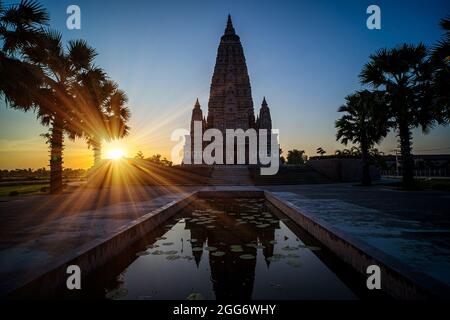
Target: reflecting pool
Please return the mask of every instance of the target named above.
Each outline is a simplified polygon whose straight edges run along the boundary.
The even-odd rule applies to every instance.
[[[337,259],[318,244],[302,229],[263,199],[253,198],[223,199],[219,198],[205,199],[196,200],[148,235],[137,244],[126,250],[120,257],[111,261],[90,277],[88,291],[92,295],[109,299],[235,299],[239,300],[260,299],[357,299],[355,292]]]

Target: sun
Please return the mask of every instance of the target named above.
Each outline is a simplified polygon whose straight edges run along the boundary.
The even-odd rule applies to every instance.
[[[108,151],[106,155],[107,159],[112,159],[114,160],[123,158],[125,155],[124,151],[120,149],[115,149]]]

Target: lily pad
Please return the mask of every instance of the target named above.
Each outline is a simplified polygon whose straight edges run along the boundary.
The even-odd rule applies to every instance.
[[[165,242],[163,243],[162,244],[162,245],[167,246],[173,245],[175,243],[171,242]]]
[[[105,296],[107,299],[116,300],[123,298],[128,295],[128,290],[124,288],[118,288],[107,292]]]
[[[275,253],[277,254],[273,254],[271,257],[267,258],[267,260],[272,262],[275,261],[279,261],[287,256],[284,256],[286,255]]]
[[[301,266],[300,262],[296,260],[292,259],[291,259],[287,261],[287,264],[293,267],[297,268]]]
[[[190,293],[186,299],[189,300],[202,300],[205,298],[199,293],[191,293],[191,295]]]
[[[298,249],[297,247],[292,247],[288,245],[284,247],[283,246],[282,250],[289,251],[294,251]]]
[[[212,246],[208,246],[204,248],[205,250],[210,251],[216,251],[217,249],[217,248]]]
[[[244,255],[240,255],[239,257],[244,260],[248,260],[255,259],[255,256],[251,254],[242,254]]]
[[[203,251],[203,248],[199,247],[194,247],[193,246],[192,251],[195,252]]]
[[[214,251],[216,252],[212,252],[211,255],[219,257],[220,256],[222,256],[226,254],[225,252],[221,251]]]

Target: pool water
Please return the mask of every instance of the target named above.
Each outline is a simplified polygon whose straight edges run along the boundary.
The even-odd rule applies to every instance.
[[[264,200],[251,198],[227,199],[197,199],[124,253],[120,259],[114,259],[91,277],[89,292],[108,299],[267,299],[358,299],[356,295],[349,284],[333,271],[333,257],[303,230]]]

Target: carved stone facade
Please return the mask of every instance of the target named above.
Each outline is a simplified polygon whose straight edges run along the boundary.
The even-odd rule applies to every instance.
[[[214,128],[220,130],[224,136],[226,129],[243,129],[244,131],[248,129],[268,129],[268,143],[270,143],[270,131],[272,128],[272,124],[269,107],[264,97],[258,118],[255,120],[251,87],[243,48],[239,37],[236,33],[232,23],[231,17],[229,14],[226,28],[220,42],[217,54],[215,67],[210,88],[210,95],[208,105],[208,115],[206,119],[203,115],[198,99],[192,112],[190,136],[186,136],[185,159],[187,152],[191,154],[192,163],[194,163],[194,154],[202,153],[198,150],[194,151],[194,121],[202,121],[203,131],[207,129]]]

